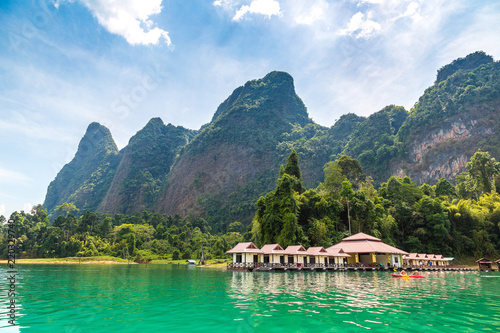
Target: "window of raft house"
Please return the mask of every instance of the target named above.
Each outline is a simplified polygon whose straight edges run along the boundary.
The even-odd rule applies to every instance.
[[[309,260],[310,264],[315,264],[315,257],[309,257]]]
[[[281,264],[285,264],[285,257],[284,256],[280,256],[280,262]]]
[[[242,255],[240,254],[236,254],[236,263],[242,263]]]
[[[253,258],[253,262],[256,263],[258,262],[258,255],[254,255]]]
[[[335,263],[335,261],[333,257],[329,258],[329,263],[330,265],[334,265]]]
[[[292,256],[288,256],[288,262],[289,264],[293,264],[294,262],[294,257]]]
[[[269,263],[270,261],[269,255],[264,255],[264,263]]]

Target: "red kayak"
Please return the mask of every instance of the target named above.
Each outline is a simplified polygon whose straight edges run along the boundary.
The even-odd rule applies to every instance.
[[[394,274],[390,274],[394,277],[398,277],[411,278],[426,278],[425,276],[415,275],[408,275]]]

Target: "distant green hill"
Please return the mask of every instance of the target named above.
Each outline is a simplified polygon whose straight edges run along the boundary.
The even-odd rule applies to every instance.
[[[391,175],[408,176],[419,184],[424,182],[434,184],[443,176],[453,182],[456,175],[465,170],[465,164],[479,147],[496,158],[500,158],[499,126],[500,104],[500,64],[482,52],[477,52],[441,68],[434,85],[428,88],[410,112],[399,106],[390,105],[366,118],[351,114],[343,115],[331,128],[320,126],[309,118],[305,105],[295,92],[293,78],[285,72],[272,72],[261,79],[250,81],[238,88],[219,106],[210,122],[197,131],[165,124],[158,118],[154,118],[130,140],[129,144],[119,153],[108,129],[96,123],[91,123],[72,162],[64,166],[48,189],[44,205],[50,212],[63,202],[73,202],[82,213],[86,210],[131,214],[146,209],[162,213],[206,218],[215,231],[224,231],[229,223],[236,221],[248,224],[253,216],[257,199],[275,188],[279,167],[294,148],[298,153],[305,188],[316,187],[323,179],[323,166],[345,154],[359,160],[365,173],[373,177],[377,185],[386,181]]]

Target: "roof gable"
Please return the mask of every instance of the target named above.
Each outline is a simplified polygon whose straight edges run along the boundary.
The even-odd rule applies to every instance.
[[[354,235],[345,238],[341,240],[344,241],[354,241],[365,240],[376,241],[380,242],[382,240],[380,239],[375,237],[364,233],[361,233],[361,232]]]
[[[307,255],[307,252],[305,248],[301,245],[295,245],[291,246],[288,246],[285,250],[286,253],[289,254],[296,254]]]
[[[277,254],[284,253],[284,251],[282,247],[278,244],[266,244],[261,248],[261,252],[262,250],[264,254],[270,254],[275,253]]]
[[[375,240],[367,239],[365,237],[373,237],[366,234],[361,233],[350,237],[354,237],[354,236],[365,239],[352,239],[345,241],[345,240],[328,248],[327,251],[338,248],[342,248],[345,253],[382,253],[389,254],[410,255],[404,251],[384,243],[378,239],[374,237]]]
[[[244,243],[239,243],[232,249],[226,252],[227,253],[261,253],[262,251],[256,246],[251,242],[242,242]]]
[[[331,253],[327,251],[322,247],[311,247],[307,249],[307,253],[311,255],[322,255],[324,256],[331,255]]]
[[[491,264],[492,263],[491,260],[490,260],[486,258],[482,258],[476,261],[478,263],[482,263],[489,264],[487,263]]]

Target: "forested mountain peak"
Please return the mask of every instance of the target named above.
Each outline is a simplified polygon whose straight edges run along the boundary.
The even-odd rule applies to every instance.
[[[102,125],[97,122],[92,122],[88,127],[85,134],[81,140],[79,144],[77,152],[75,158],[84,158],[94,154],[105,153],[118,153],[118,149],[112,137],[111,133],[108,128]]]
[[[96,122],[94,122],[89,125],[85,134],[79,144],[77,152],[72,161],[65,165],[50,184],[48,188],[44,204],[44,207],[51,211],[64,202],[72,202],[80,209],[97,210],[98,206],[105,194],[113,177],[118,160],[118,149],[114,141],[108,128]]]
[[[149,122],[129,140],[128,149],[130,149],[137,145],[151,144],[155,145],[157,142],[154,141],[160,136],[166,136],[173,140],[180,140],[181,142],[172,143],[178,147],[187,144],[197,133],[197,131],[187,129],[181,126],[175,126],[169,123],[166,126],[160,117],[155,117],[147,121]],[[171,146],[172,142],[164,142]]]
[[[276,71],[268,73],[263,79],[252,80],[237,88],[218,108],[212,119],[212,123],[221,120],[221,116],[234,116],[238,117],[242,116],[275,117],[279,117],[289,123],[297,123],[303,126],[310,122],[306,108],[301,99],[296,95],[294,86],[293,79],[288,73]]]
[[[467,71],[474,69],[482,65],[490,63],[494,61],[494,58],[482,51],[478,51],[473,53],[472,53],[463,58],[459,58],[455,60],[451,63],[442,67],[438,71],[436,80],[435,84],[445,80],[450,76],[460,70]]]

